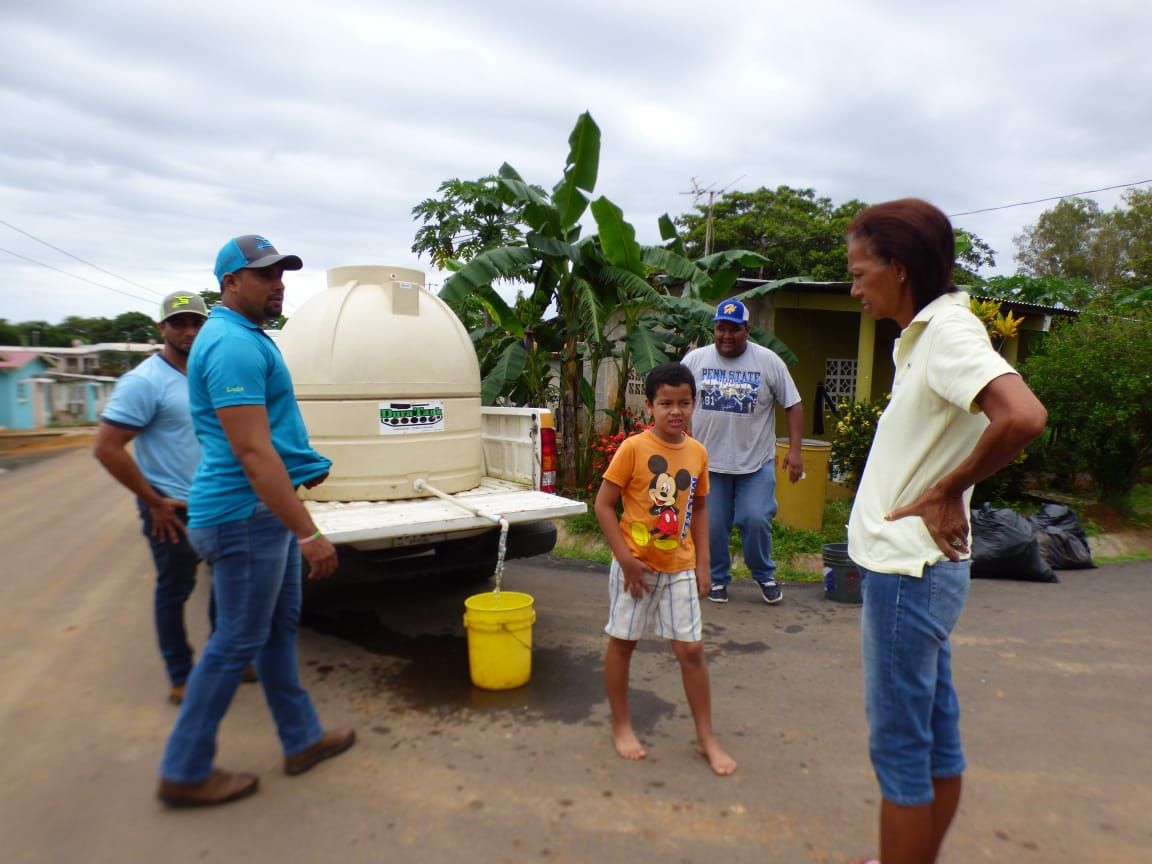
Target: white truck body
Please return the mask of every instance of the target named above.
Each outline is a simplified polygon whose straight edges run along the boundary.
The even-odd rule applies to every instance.
[[[320,530],[354,563],[377,565],[337,569],[336,578],[341,579],[341,570],[357,569],[358,573],[345,572],[344,578],[362,580],[390,575],[385,571],[474,570],[477,577],[489,576],[501,517],[510,524],[507,558],[515,558],[549,551],[556,540],[553,519],[585,513],[585,503],[538,490],[544,473],[542,462],[542,430],[551,427],[551,415],[545,408],[482,408],[483,479],[478,487],[449,496],[458,504],[434,497],[415,497],[408,499],[374,502],[304,502]]]

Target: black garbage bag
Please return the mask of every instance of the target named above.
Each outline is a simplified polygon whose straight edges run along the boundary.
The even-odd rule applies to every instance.
[[[972,511],[971,578],[993,578],[1043,582],[1059,582],[1058,578],[1041,554],[1036,527],[1026,518],[1008,508],[994,509],[987,503],[982,509]]]
[[[1063,505],[1049,502],[1042,505],[1040,511],[1028,519],[1036,528],[1041,554],[1054,570],[1072,569],[1087,569],[1096,567],[1092,559],[1087,537],[1075,512]]]

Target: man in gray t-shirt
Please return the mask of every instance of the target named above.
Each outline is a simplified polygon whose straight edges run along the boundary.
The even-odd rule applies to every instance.
[[[801,454],[803,413],[800,397],[784,362],[773,351],[749,340],[748,309],[739,300],[725,300],[716,309],[713,345],[691,350],[682,361],[694,374],[697,386],[697,406],[692,419],[692,435],[708,449],[710,490],[708,500],[712,587],[709,599],[720,604],[728,601],[727,587],[731,580],[729,542],[733,523],[740,526],[745,561],[767,604],[779,603],[783,595],[775,579],[776,565],[771,556],[772,543],[771,524],[777,510],[775,491],[775,404],[785,407],[791,444],[785,463],[790,482],[798,482],[803,470]]]

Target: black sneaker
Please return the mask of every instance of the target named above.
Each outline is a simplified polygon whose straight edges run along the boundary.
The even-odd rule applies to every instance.
[[[782,600],[782,591],[775,581],[760,583],[760,587],[763,599],[768,605],[776,604]]]
[[[713,585],[710,590],[707,599],[715,603],[725,603],[729,602],[727,587],[723,585]]]

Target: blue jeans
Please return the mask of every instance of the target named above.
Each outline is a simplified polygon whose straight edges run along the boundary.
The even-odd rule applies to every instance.
[[[149,543],[157,575],[154,596],[154,619],[159,648],[165,663],[170,683],[174,686],[185,683],[193,666],[193,650],[188,640],[185,624],[184,608],[195,587],[196,573],[200,558],[185,535],[174,543],[164,538],[153,537],[151,512],[141,499],[136,500],[142,523],[142,530]],[[183,522],[187,519],[186,509],[177,512]],[[210,624],[212,620],[212,608],[210,604]]]
[[[709,493],[707,497],[712,585],[725,587],[731,582],[729,542],[733,525],[740,526],[744,558],[754,580],[763,585],[775,581],[776,565],[772,558],[772,522],[777,512],[775,468],[775,460],[769,460],[762,468],[752,474],[726,474],[709,471]]]
[[[969,561],[945,561],[925,567],[921,578],[869,571],[862,567],[862,650],[870,755],[884,799],[903,806],[922,806],[934,800],[932,779],[961,776],[966,766],[960,741],[958,699],[952,681],[950,635],[963,609],[969,588]]]
[[[258,504],[252,517],[213,526],[189,529],[192,544],[212,566],[218,623],[189,679],[183,702],[160,766],[161,776],[174,782],[193,783],[206,778],[212,770],[218,727],[231,702],[246,666],[253,660],[285,754],[296,755],[321,739],[323,730],[309,696],[299,681],[296,651],[296,635],[301,605],[301,560],[296,539],[264,504]]]

